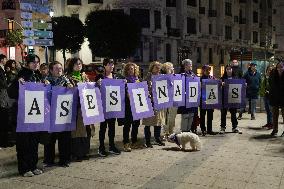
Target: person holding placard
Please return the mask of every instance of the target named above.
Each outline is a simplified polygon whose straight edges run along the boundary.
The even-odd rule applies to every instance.
[[[93,126],[84,126],[82,114],[80,106],[78,108],[76,130],[71,132],[72,143],[71,148],[71,152],[72,156],[76,161],[80,161],[84,160],[89,159],[88,155],[90,150],[90,141],[92,134],[92,130],[94,130]],[[88,82],[89,80],[87,76],[84,72],[81,72],[82,70],[83,63],[81,59],[77,58],[71,58],[68,64],[67,74],[69,79],[73,86],[78,86],[76,85],[80,82]]]
[[[173,107],[165,109],[165,126],[164,124],[165,135],[164,139],[167,139],[169,135],[173,133],[173,130],[175,126],[175,121],[177,113],[177,109],[176,107]],[[162,65],[161,70],[161,74],[174,74],[174,68],[172,63],[171,62],[167,62],[163,64]]]
[[[229,108],[229,109],[222,107],[221,112],[221,128],[219,134],[224,134],[226,129],[226,118],[228,109],[231,115],[232,131],[234,133],[241,133],[241,132],[238,128],[238,123],[236,113],[237,115],[237,108]],[[225,79],[236,79],[238,78],[235,72],[234,73],[231,65],[226,65],[224,74],[223,75],[221,78],[223,87],[224,87],[224,84]],[[222,103],[224,106],[224,88],[223,88],[222,92],[223,92],[222,98],[223,96],[223,103]]]
[[[71,158],[71,132],[69,131],[65,131],[63,132],[51,133],[49,139],[48,143],[44,146],[44,159],[43,163],[45,163],[47,167],[48,166],[52,166],[54,165],[55,153],[55,144],[57,139],[58,141],[59,160],[58,165],[64,167],[69,167],[70,162]],[[50,63],[49,68],[50,76],[46,78],[52,86],[73,87],[71,83],[68,78],[63,75],[63,68],[61,63],[57,61]]]
[[[202,135],[205,136],[207,134],[211,135],[215,135],[217,133],[213,132],[212,127],[213,115],[214,109],[204,109],[201,104],[200,111],[200,120],[201,118],[200,126],[202,131]],[[211,69],[212,68],[208,65],[204,65],[203,67],[202,65],[202,70],[201,83],[203,79],[215,79],[214,77],[210,75]],[[205,122],[205,118],[207,112],[207,131],[206,129]]]
[[[159,146],[163,146],[166,144],[162,142],[160,136],[161,132],[161,128],[164,124],[165,126],[165,114],[164,110],[154,110],[154,114],[156,114],[152,117],[146,118],[143,119],[143,125],[145,125],[144,129],[145,139],[145,147],[147,148],[151,148],[153,147],[151,143],[151,135],[150,126],[154,126],[154,135],[155,141]],[[151,78],[152,80],[152,75],[159,75],[160,73],[161,65],[162,64],[156,61],[155,62],[151,62],[150,64],[148,73],[145,79],[147,81],[149,90],[149,95],[152,99],[152,83]]]
[[[123,137],[124,151],[127,152],[131,152],[131,150],[138,147],[137,142],[138,128],[140,124],[140,120],[133,120],[130,104],[129,94],[126,91],[125,104],[125,118],[120,118],[118,119],[119,125],[124,125],[123,130]],[[123,74],[125,78],[127,83],[133,83],[140,82],[139,75],[139,67],[134,63],[130,62],[125,65],[124,70],[124,74]],[[130,129],[132,126],[131,135],[131,140],[132,144],[130,145],[129,135]]]
[[[18,169],[19,173],[25,177],[31,177],[35,175],[38,175],[43,173],[43,171],[37,168],[38,156],[38,146],[40,142],[42,136],[40,132],[18,132],[17,134],[16,145],[18,164]],[[40,58],[36,55],[29,54],[26,59],[26,67],[23,67],[21,71],[18,74],[18,80],[20,84],[24,84],[26,82],[34,82],[38,83],[43,82],[41,79],[41,75],[39,71]]]
[[[195,119],[198,119],[198,108],[193,107],[191,108],[186,108],[186,106],[179,106],[177,112],[179,114],[181,114],[181,125],[180,130],[183,132],[191,132],[189,131],[195,132],[196,130],[196,129],[193,125]],[[186,59],[182,61],[182,65],[181,74],[185,76],[186,77],[196,77],[196,75],[192,70],[192,60],[188,59]]]
[[[117,155],[121,155],[121,151],[116,147],[114,142],[115,134],[115,126],[116,118],[110,118],[112,119],[107,119],[103,122],[100,123],[99,138],[100,146],[99,144],[98,154],[102,157],[104,157],[108,155],[108,153],[106,152],[104,143],[105,135],[107,127],[108,127],[109,147],[109,153]],[[112,59],[110,59],[107,58],[103,60],[104,71],[104,75],[100,76],[96,78],[97,83],[100,85],[101,79],[115,79],[117,78],[114,73],[113,75],[114,63]]]

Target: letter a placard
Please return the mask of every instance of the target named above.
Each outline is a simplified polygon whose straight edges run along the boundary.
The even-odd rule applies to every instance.
[[[152,76],[152,93],[153,97],[154,107],[155,110],[159,110],[171,107],[173,106],[173,92],[172,75],[164,74],[166,75],[158,75]]]
[[[25,84],[19,84],[19,95],[18,106],[17,127],[16,132],[32,132],[45,131],[49,131],[50,123],[50,106],[48,98],[48,93],[50,90],[50,85],[45,85],[41,83],[26,82]]]
[[[202,82],[202,108],[205,109],[219,109],[222,107],[222,103],[221,82],[220,80],[208,79],[203,79]]]
[[[224,91],[224,108],[243,108],[245,105],[246,90],[245,87],[245,80],[243,79],[227,79],[223,82],[225,82]]]
[[[100,90],[96,87],[94,82],[88,82],[86,83],[78,83],[78,87],[80,99],[81,108],[83,119],[84,125],[88,125],[97,123],[105,121],[104,117]]]
[[[59,86],[55,86],[53,87],[52,88],[51,109],[51,117],[50,132],[72,131],[76,129],[77,106],[78,100],[78,92],[77,88],[68,88]]]
[[[103,79],[102,82],[100,90],[101,90],[104,113],[105,119],[116,118],[124,118],[125,116],[125,83],[123,79]]]
[[[152,117],[154,114],[151,101],[147,94],[149,94],[147,82],[142,82],[138,83],[129,83],[127,84],[129,97],[130,99],[130,103],[133,119],[134,120],[138,120],[143,118]]]

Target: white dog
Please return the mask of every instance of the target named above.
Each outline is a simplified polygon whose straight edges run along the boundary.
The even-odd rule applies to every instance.
[[[189,142],[192,149],[190,150],[197,151],[201,150],[201,142],[199,136],[193,133],[189,132],[182,132],[180,133],[174,133],[169,136],[168,141],[172,143],[176,143],[179,147],[181,150],[185,150],[186,146],[187,143]]]

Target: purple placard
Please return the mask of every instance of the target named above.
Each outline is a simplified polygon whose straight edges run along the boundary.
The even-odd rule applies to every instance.
[[[202,88],[201,92],[202,98],[202,109],[220,109],[222,106],[222,95],[221,82],[220,80],[208,79],[203,79],[202,82]]]
[[[246,93],[245,83],[246,83],[245,79],[227,79],[223,82],[225,82],[224,91],[224,105],[223,103],[224,108],[241,108],[245,107]],[[229,92],[230,90],[230,94]]]
[[[95,86],[96,83],[92,82],[85,82],[83,83],[78,83],[78,87],[80,100],[82,114],[84,125],[88,125],[97,123],[105,121],[104,117],[100,90],[96,87]]]
[[[151,101],[149,97],[148,96],[149,92],[148,90],[148,86],[146,81],[142,82],[136,83],[127,83],[129,98],[130,98],[130,102],[133,119],[134,120],[138,120],[140,119],[154,116],[154,113]]]
[[[50,109],[49,94],[51,87],[50,85],[46,85],[42,83],[27,82],[24,84],[19,84],[19,93],[18,106],[17,127],[16,132],[30,132],[49,131],[50,125]]]
[[[201,89],[200,77],[186,77],[186,95],[185,103],[186,101],[186,108],[199,107],[200,103]]]
[[[185,106],[185,76],[180,74],[176,74],[172,76],[173,88],[173,106],[177,107],[181,106]]]
[[[77,111],[78,107],[77,104],[79,99],[78,96],[78,91],[76,87],[72,88],[68,88],[59,86],[55,86],[53,87],[52,88],[51,109],[51,115],[50,132],[55,132],[72,131],[76,129],[76,125]]]
[[[172,75],[166,74],[164,75],[153,75],[152,78],[152,92],[154,109],[157,110],[165,109],[166,108],[173,107],[173,92]]]
[[[125,116],[125,80],[121,79],[103,79],[102,82],[100,90],[101,90],[102,99],[104,114],[105,119],[116,118],[124,118]]]

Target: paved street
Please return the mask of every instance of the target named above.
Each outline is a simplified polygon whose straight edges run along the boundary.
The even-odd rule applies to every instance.
[[[38,188],[42,189],[53,188],[74,188],[78,189],[99,188],[151,188],[155,189],[160,188],[187,188],[201,189],[206,188],[231,188],[284,189],[284,137],[272,137],[268,136],[271,131],[261,129],[261,125],[265,124],[266,115],[263,113],[258,113],[255,121],[251,121],[248,114],[244,115],[244,119],[238,123],[244,134],[225,133],[225,135],[221,135],[201,137],[203,147],[201,151],[197,152],[184,152],[178,151],[175,144],[167,143],[165,147],[154,146],[152,149],[138,149],[128,153],[124,152],[119,156],[109,156],[106,158],[101,158],[97,156],[98,140],[98,129],[96,135],[93,139],[91,159],[80,163],[72,163],[69,168],[59,168],[59,167],[47,169],[44,174],[30,178],[25,178],[17,175],[15,148],[0,150],[0,189],[22,189],[27,188],[31,189]],[[220,115],[219,111],[214,111],[214,130],[219,131]],[[122,140],[122,128],[117,128],[117,142]],[[142,145],[143,143],[143,127],[141,127],[139,133]],[[278,136],[282,133],[284,125],[280,124],[280,130]],[[227,132],[231,132],[231,123],[228,124]],[[40,150],[40,163],[42,160],[42,146]],[[177,125],[181,118],[177,117]],[[119,146],[123,147],[120,141]]]

